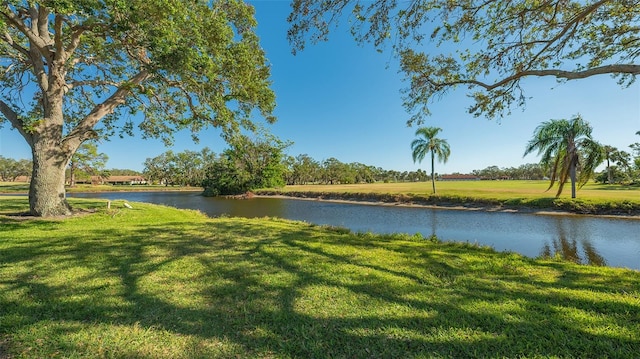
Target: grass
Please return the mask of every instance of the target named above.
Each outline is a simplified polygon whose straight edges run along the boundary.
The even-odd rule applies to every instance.
[[[27,193],[29,190],[29,185],[28,183],[20,182],[4,182],[0,181],[0,193]]]
[[[637,271],[580,265],[550,260],[535,260],[468,244],[444,243],[414,235],[376,235],[277,219],[208,218],[197,212],[139,203],[127,210],[116,200],[108,211],[104,201],[71,199],[75,207],[85,209],[86,214],[63,220],[25,219],[8,215],[27,211],[26,197],[0,197],[0,357],[31,358],[55,357],[76,358],[302,358],[325,357],[339,358],[524,357],[601,357],[634,358],[640,350],[640,276]]]
[[[511,181],[436,181],[437,196],[465,196],[489,199],[500,199],[527,198],[531,199],[542,198],[555,198],[555,187],[547,191],[549,181],[525,181],[515,180]],[[286,186],[284,190],[299,191],[340,192],[354,193],[359,192],[367,192],[380,194],[391,193],[398,193],[428,196],[432,194],[431,182],[402,182],[400,183],[384,183],[337,185],[304,185]],[[577,192],[578,197],[592,200],[603,199],[615,199],[620,200],[635,199],[640,201],[640,186],[605,185],[593,183],[589,183]],[[570,187],[568,183],[561,198],[570,198]]]
[[[303,185],[287,186],[282,189],[263,189],[256,192],[260,194],[279,194],[310,197],[321,196],[325,198],[365,200],[376,200],[388,202],[412,202],[432,204],[448,204],[515,207],[527,207],[541,209],[560,209],[579,213],[602,214],[640,214],[640,186],[614,186],[590,183],[578,191],[577,199],[570,199],[570,186],[566,185],[564,193],[559,198],[555,198],[555,187],[548,191],[548,181],[442,181],[436,183],[437,195],[432,194],[431,182],[395,183],[384,183],[341,185]]]
[[[73,187],[66,187],[66,192],[108,192],[112,191],[116,192],[123,191],[200,191],[204,189],[197,187],[175,186],[153,185],[101,185],[79,184]],[[22,182],[0,182],[0,193],[28,193],[30,184]]]

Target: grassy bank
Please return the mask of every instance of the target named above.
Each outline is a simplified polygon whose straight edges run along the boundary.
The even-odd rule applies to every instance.
[[[580,265],[546,260],[535,260],[465,244],[440,243],[417,236],[354,234],[346,230],[273,219],[208,218],[200,213],[137,203],[129,210],[116,200],[108,211],[104,201],[72,200],[74,206],[86,209],[86,214],[65,220],[37,220],[1,215],[26,211],[26,199],[0,196],[0,357],[33,358],[53,357],[200,358],[257,357],[269,358],[356,357],[378,358],[407,357],[603,357],[634,358],[640,350],[640,277],[637,271]]]
[[[153,185],[100,185],[80,184],[73,187],[67,187],[65,191],[70,192],[82,193],[93,192],[122,192],[145,191],[201,191],[204,189],[197,187],[175,186]],[[0,193],[28,193],[30,184],[22,182],[0,182]]]
[[[450,181],[437,183],[437,195],[431,194],[431,184],[426,182],[404,183],[385,183],[342,185],[305,185],[287,186],[282,189],[263,189],[256,191],[257,194],[268,195],[284,195],[297,197],[367,201],[377,201],[395,203],[409,203],[450,206],[461,205],[471,207],[485,207],[522,208],[560,210],[584,214],[640,215],[640,187],[588,184],[578,191],[578,199],[570,199],[570,188],[559,198],[555,198],[554,188],[547,192],[548,182],[542,181]]]

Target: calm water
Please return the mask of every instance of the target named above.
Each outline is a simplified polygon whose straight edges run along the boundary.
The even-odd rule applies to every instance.
[[[577,262],[630,268],[640,270],[640,220],[595,217],[589,216],[567,216],[449,210],[441,210],[422,208],[349,204],[305,200],[270,198],[256,198],[248,200],[239,200],[204,197],[195,192],[143,192],[139,193],[107,193],[67,194],[71,197],[115,199],[169,205],[179,208],[196,209],[213,217],[223,215],[249,217],[278,217],[318,224],[342,226],[354,231],[384,233],[400,232],[413,234],[418,232],[426,236],[437,235],[439,239],[476,243],[489,246],[501,251],[514,251],[530,257],[559,254],[566,258]]]

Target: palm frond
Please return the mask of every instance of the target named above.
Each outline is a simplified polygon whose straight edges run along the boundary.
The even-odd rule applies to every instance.
[[[551,189],[553,186],[555,182],[558,177],[558,170],[560,161],[560,157],[558,155],[554,160],[552,165],[551,166],[550,184],[547,190],[547,191]]]
[[[570,178],[571,169],[573,162],[572,157],[564,155],[559,157],[560,165],[560,172],[558,176],[558,184],[559,182],[558,190],[556,194],[556,198],[560,196],[563,190],[565,184]]]
[[[414,163],[417,161],[422,163],[422,161],[428,152],[428,144],[422,139],[416,139],[411,143],[412,155]]]
[[[531,139],[525,147],[525,156],[536,151],[541,158],[541,163],[550,167],[551,173],[549,190],[558,182],[558,191],[556,197],[561,194],[565,184],[569,179],[575,182],[576,178],[571,178],[572,168],[580,167],[579,184],[583,185],[588,181],[596,167],[602,162],[603,155],[601,147],[591,139],[592,128],[580,115],[576,115],[571,120],[555,119],[543,122],[536,128]],[[581,157],[585,159],[580,161]]]
[[[433,152],[438,158],[440,162],[446,162],[450,154],[450,149],[446,140],[435,137],[443,129],[436,127],[421,127],[416,130],[415,134],[418,138],[414,139],[411,144],[413,162],[422,162],[429,152]]]
[[[605,154],[602,145],[595,141],[590,139],[582,139],[580,146],[583,150],[584,159],[580,173],[579,178],[579,186],[582,187],[587,183],[594,173],[597,166],[605,160]]]
[[[433,140],[433,145],[431,148],[439,162],[445,163],[447,162],[450,155],[450,147],[446,140],[437,138],[436,138],[434,139]]]

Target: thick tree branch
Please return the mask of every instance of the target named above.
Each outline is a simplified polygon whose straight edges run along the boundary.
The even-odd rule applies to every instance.
[[[25,139],[30,146],[32,145],[32,138],[31,134],[27,133],[24,128],[24,124],[22,120],[18,116],[16,112],[8,105],[4,101],[0,100],[0,111],[4,116],[12,125]]]
[[[33,67],[33,72],[36,77],[41,88],[45,92],[48,88],[48,77],[45,68],[45,62],[42,57],[43,55],[49,60],[52,55],[47,42],[25,24],[21,17],[14,13],[6,2],[5,7],[0,13],[13,27],[26,36],[29,41],[30,45],[29,49],[24,48],[27,57],[30,63]],[[39,32],[42,27],[47,27],[47,18],[41,19],[38,13],[33,7],[28,10],[35,30]],[[47,31],[46,39],[50,39]]]
[[[71,38],[69,43],[65,49],[65,53],[66,52],[68,57],[71,57],[80,43],[80,39],[82,35],[86,30],[82,27],[76,27],[78,28],[73,29],[71,34]]]
[[[113,112],[119,106],[125,103],[127,97],[131,94],[131,90],[133,86],[138,85],[152,77],[148,71],[142,70],[128,81],[124,83],[108,98],[103,103],[99,104],[83,119],[76,126],[65,138],[63,142],[72,148],[77,148],[82,142],[88,138],[92,132],[95,125],[105,116]]]
[[[54,56],[56,60],[61,63],[64,63],[66,59],[65,57],[65,53],[62,40],[63,34],[62,26],[63,22],[62,16],[56,13],[54,21],[54,36],[55,52]]]
[[[40,37],[35,33],[24,23],[22,19],[17,16],[7,5],[0,13],[4,18],[18,30],[24,34],[29,40],[40,52],[45,57],[50,60],[53,58],[53,54],[49,47],[50,43],[47,43],[44,39]]]
[[[640,65],[628,64],[620,64],[618,65],[608,65],[589,69],[582,71],[570,71],[554,69],[544,70],[531,70],[519,72],[492,84],[483,82],[476,80],[462,80],[458,81],[437,83],[431,80],[426,80],[430,83],[440,88],[445,87],[466,84],[479,86],[488,91],[490,91],[522,78],[532,76],[544,77],[545,76],[551,76],[560,79],[572,80],[581,79],[596,75],[609,74],[625,74],[640,75]]]
[[[49,90],[48,76],[47,72],[45,68],[45,63],[39,54],[37,49],[31,48],[29,52],[29,56],[30,62],[33,66],[33,72],[37,79],[40,87],[45,92]]]
[[[48,20],[50,13],[49,9],[44,6],[38,6],[38,34],[46,43],[50,44],[52,42],[50,37],[48,25],[49,25]]]

